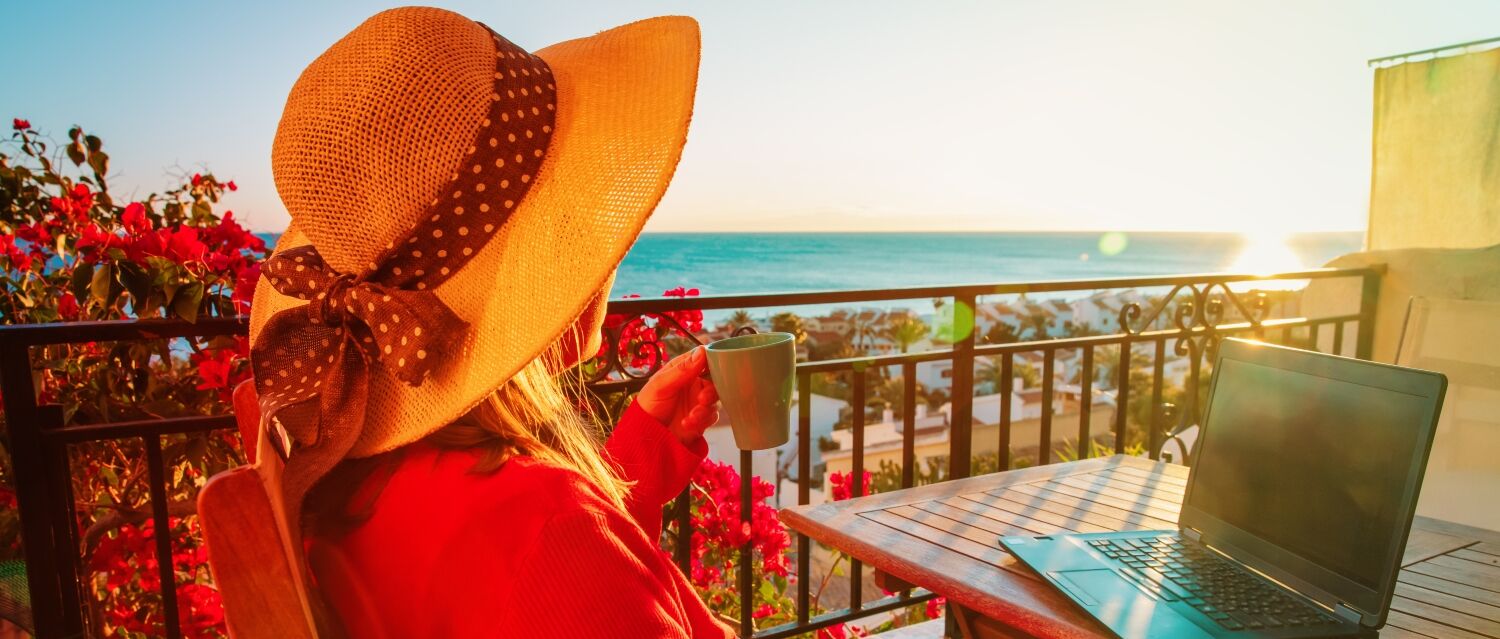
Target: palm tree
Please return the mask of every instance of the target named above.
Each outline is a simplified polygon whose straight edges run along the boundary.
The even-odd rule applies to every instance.
[[[856,351],[864,353],[865,340],[877,334],[877,329],[873,323],[874,313],[856,312],[849,318],[851,325],[847,338],[851,340]]]
[[[999,358],[985,358],[981,363],[976,382],[989,384],[996,393],[1005,392],[1013,382],[1007,382],[1002,375],[1002,366]],[[1014,360],[1012,370],[1012,380],[1022,380],[1022,388],[1033,388],[1039,386],[1041,382],[1041,374],[1035,366],[1026,361]]]
[[[930,328],[921,320],[915,317],[907,315],[893,316],[888,316],[886,327],[881,331],[881,335],[889,339],[897,345],[901,353],[907,353],[911,345],[926,337]]]
[[[733,312],[728,319],[728,326],[731,331],[745,326],[754,326],[755,322],[750,313],[744,309],[740,309]]]
[[[988,328],[983,336],[984,343],[991,344],[996,344],[1011,343],[1019,341],[1019,336],[1014,328],[1008,324],[1002,321],[997,321]]]
[[[800,344],[806,340],[806,334],[803,320],[797,314],[790,312],[782,312],[775,315],[770,318],[770,326],[772,331],[794,334],[795,343]]]
[[[1099,335],[1098,331],[1087,325],[1076,323],[1072,321],[1065,321],[1063,325],[1063,335],[1066,337],[1083,337]]]
[[[1022,320],[1022,330],[1029,329],[1031,339],[1036,340],[1046,339],[1049,326],[1051,322],[1050,318],[1046,314],[1039,312],[1033,312]]]

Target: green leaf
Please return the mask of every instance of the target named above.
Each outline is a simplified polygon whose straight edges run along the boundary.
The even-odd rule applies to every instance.
[[[92,263],[82,262],[77,265],[73,272],[70,284],[71,291],[77,300],[83,300],[88,297],[95,268]]]
[[[97,175],[102,177],[108,173],[109,163],[109,155],[101,151],[96,151],[89,154],[87,160],[89,165]]]
[[[107,264],[101,264],[92,272],[91,279],[90,290],[93,297],[100,302],[101,305],[108,305],[110,288],[113,282],[113,275],[111,266]]]
[[[132,298],[132,305],[138,317],[150,293],[151,278],[147,272],[138,265],[132,262],[120,262],[117,267],[119,272],[117,276],[120,282]]]
[[[172,298],[172,309],[181,318],[191,323],[196,322],[204,291],[202,284],[195,282],[180,288]]]
[[[88,155],[82,143],[77,141],[67,146],[66,152],[69,159],[76,166],[83,164],[87,159]]]
[[[177,270],[177,265],[169,259],[161,257],[153,256],[147,258],[147,263],[150,268],[151,282],[153,286],[162,287],[175,278]]]
[[[200,436],[192,436],[186,443],[183,454],[185,461],[189,463],[201,463],[205,462],[208,454],[208,445],[206,437]]]

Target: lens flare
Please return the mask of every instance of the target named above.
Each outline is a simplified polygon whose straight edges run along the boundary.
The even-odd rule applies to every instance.
[[[1109,232],[1102,235],[1099,240],[1098,245],[1099,252],[1103,255],[1108,256],[1114,256],[1123,252],[1127,249],[1129,241],[1127,235],[1121,232]]]

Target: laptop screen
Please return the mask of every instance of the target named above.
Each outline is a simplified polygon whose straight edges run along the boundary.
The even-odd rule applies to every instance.
[[[1430,441],[1435,399],[1374,384],[1375,380],[1337,375],[1338,368],[1289,366],[1277,359],[1221,357],[1195,466],[1189,506],[1376,592],[1387,590],[1394,557],[1399,555],[1412,514],[1414,483],[1420,479],[1421,460]],[[1280,566],[1296,575],[1296,566]],[[1308,358],[1335,360],[1309,353]]]

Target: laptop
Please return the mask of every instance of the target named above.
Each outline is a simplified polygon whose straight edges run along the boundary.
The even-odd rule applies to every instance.
[[[1440,374],[1230,338],[1219,345],[1207,408],[1176,530],[1002,537],[1003,546],[1118,636],[1126,639],[1215,637],[1266,638],[1370,636],[1385,623],[1446,386],[1446,378]]]

